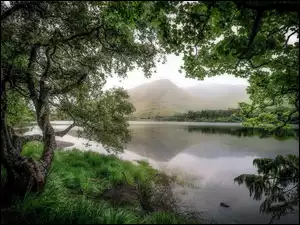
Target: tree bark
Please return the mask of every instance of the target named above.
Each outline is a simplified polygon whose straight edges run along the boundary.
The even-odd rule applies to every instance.
[[[1,164],[6,169],[7,173],[6,181],[1,191],[2,208],[3,207],[10,205],[12,201],[12,197],[18,197],[22,199],[27,192],[41,192],[46,184],[46,180],[52,161],[56,147],[55,135],[54,130],[49,121],[49,107],[45,101],[39,99],[36,109],[38,121],[37,122],[43,133],[44,148],[41,160],[37,161],[31,158],[28,158],[20,155],[22,144],[19,139],[15,138],[14,132],[8,126],[6,122],[6,111],[7,107],[6,88],[6,82],[4,74],[3,75],[1,70],[1,147]],[[48,95],[45,93],[44,97]]]

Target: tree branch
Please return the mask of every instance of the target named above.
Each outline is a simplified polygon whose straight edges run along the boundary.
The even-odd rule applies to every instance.
[[[249,64],[251,65],[252,69],[256,69],[264,66],[269,64],[271,62],[265,62],[258,65],[254,65],[251,60],[252,59],[248,59]]]
[[[298,112],[298,109],[295,109],[289,113],[288,118],[282,123],[284,124],[282,124],[271,131],[272,132],[278,131],[290,122],[292,118],[292,115],[297,112]]]
[[[30,95],[30,97],[35,105],[37,104],[37,94],[35,88],[34,81],[32,76],[33,64],[36,59],[37,55],[37,50],[38,52],[39,45],[33,45],[31,51],[30,57],[27,70],[29,70],[26,73],[28,88]]]
[[[84,75],[81,75],[79,79],[75,82],[63,88],[59,89],[54,89],[51,93],[51,95],[60,94],[65,94],[69,92],[73,89],[77,87],[81,84],[82,84],[82,83],[88,75],[86,74],[82,74]]]
[[[55,136],[63,137],[65,135],[74,127],[76,127],[74,126],[76,125],[74,121],[73,124],[72,123],[69,127],[62,131],[55,132]]]
[[[47,77],[48,72],[51,66],[50,52],[50,48],[49,46],[46,50],[45,54],[47,59],[47,62],[45,70],[43,74],[42,75],[41,81],[42,79],[44,82]],[[54,48],[53,52],[51,54],[52,56],[55,52],[56,48]]]
[[[259,30],[259,29],[261,22],[263,13],[264,12],[260,10],[258,11],[257,11],[255,19],[253,24],[251,33],[249,35],[248,40],[248,44],[246,48],[243,52],[239,57],[241,60],[249,51],[249,50],[253,43],[255,38],[256,37]]]
[[[299,12],[299,2],[294,0],[292,4],[291,1],[267,1],[254,1],[250,0],[248,1],[234,1],[237,6],[242,6],[242,7],[254,10],[263,10],[261,11],[272,10],[282,11],[293,12]]]
[[[202,27],[198,34],[198,36],[200,36],[196,44],[197,46],[202,39],[203,39],[202,37],[204,36],[203,31],[204,31],[207,24],[210,18],[211,14],[211,8],[215,5],[216,1],[213,1],[212,4],[210,4],[208,8],[208,13],[210,14],[208,14],[206,19],[205,22],[204,22]]]
[[[283,47],[286,48],[289,40],[291,36],[292,36],[298,32],[297,30],[295,31],[288,36]]]
[[[34,141],[44,142],[43,141],[43,136],[39,134],[31,135],[21,136],[14,134],[13,136],[13,140],[14,142],[17,146],[14,147],[18,150],[19,154],[22,150],[23,146],[29,142]]]
[[[48,72],[51,66],[50,52],[50,48],[49,46],[46,50],[45,54],[46,56],[47,62],[46,67],[43,74],[42,75],[40,79],[40,88],[39,93],[40,91],[39,99],[43,99],[44,95],[45,95],[45,91],[48,92],[44,89],[46,89],[46,86],[45,82],[47,78],[48,74]],[[54,51],[56,49],[55,47]],[[54,54],[54,52],[51,53]]]

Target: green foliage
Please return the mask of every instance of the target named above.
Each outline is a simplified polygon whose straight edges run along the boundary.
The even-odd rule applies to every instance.
[[[288,40],[299,34],[299,25],[296,12],[290,9],[278,10],[281,3],[275,1],[271,4],[255,6],[259,3],[238,3],[234,1],[160,2],[133,2],[129,1],[113,2],[93,2],[85,1],[71,2],[67,1],[63,3],[53,2],[27,3],[25,7],[1,20],[1,51],[1,63],[6,69],[12,67],[10,74],[16,82],[16,86],[25,88],[24,94],[29,95],[24,77],[31,76],[35,87],[42,92],[49,88],[49,103],[55,103],[55,108],[65,113],[75,112],[74,118],[78,120],[78,124],[84,127],[91,137],[103,142],[107,149],[120,151],[129,138],[125,120],[132,112],[132,108],[126,100],[126,95],[117,90],[104,94],[102,89],[108,77],[114,74],[124,78],[129,72],[139,67],[147,78],[153,73],[156,62],[164,59],[166,53],[183,54],[184,64],[182,68],[188,77],[201,79],[226,73],[249,79],[250,86],[247,91],[252,102],[251,106],[240,105],[241,110],[249,109],[242,117],[246,126],[257,126],[269,128],[286,128],[292,117],[298,117],[299,101],[299,41],[292,43]],[[284,112],[267,111],[268,107],[281,107],[285,105]],[[116,109],[104,110],[101,104],[115,104]],[[113,110],[118,110],[118,119],[108,116]],[[2,13],[10,9],[2,2]],[[30,60],[30,54],[35,51],[37,57]],[[11,7],[16,7],[21,2],[11,2]],[[82,119],[88,115],[94,115],[90,120]],[[80,105],[78,98],[85,102]],[[120,129],[120,133],[111,131]],[[115,99],[111,95],[121,97]]]
[[[93,93],[89,90],[83,90],[82,89],[74,91],[73,96],[70,94],[66,95],[61,102],[61,109],[71,113],[72,116],[76,118],[76,123],[83,127],[83,131],[86,135],[88,139],[100,142],[107,150],[122,151],[123,145],[127,143],[131,136],[128,129],[129,125],[126,116],[132,113],[134,109],[133,105],[129,101],[129,94],[123,89],[114,89],[99,93]]]
[[[34,120],[34,111],[29,108],[29,104],[30,104],[28,99],[24,99],[18,92],[14,91],[11,91],[7,93],[8,100],[7,98],[8,103],[9,102],[7,111],[7,116],[9,125],[16,127],[21,127],[25,125],[33,120]]]
[[[153,119],[157,120],[170,121],[182,121],[203,122],[241,122],[241,117],[240,119],[238,115],[240,110],[236,109],[229,109],[227,110],[211,110],[191,111],[186,112],[188,113],[177,114],[173,116],[163,117],[161,116],[157,116]]]
[[[299,157],[294,155],[289,155],[285,156],[279,155],[275,159],[263,158],[254,160],[253,165],[257,167],[257,174],[243,174],[235,178],[234,181],[240,185],[244,183],[249,190],[250,195],[256,200],[261,200],[264,196],[264,200],[260,207],[260,212],[265,213],[272,214],[271,223],[275,219],[280,219],[280,217],[289,213],[293,213],[299,204],[299,195],[300,191],[299,182]]]
[[[184,64],[182,68],[185,72],[187,77],[202,79],[208,77],[221,75],[225,73],[248,79],[250,85],[247,91],[250,96],[251,105],[241,104],[241,110],[248,109],[243,118],[245,125],[272,128],[284,128],[289,122],[292,116],[299,117],[299,26],[297,12],[290,9],[286,9],[279,3],[275,1],[268,3],[223,1],[196,1],[183,4],[179,3],[173,16],[173,20],[168,21],[172,40],[166,43],[172,52],[183,53]],[[267,111],[268,107],[281,107],[288,106],[280,116],[276,111]],[[293,3],[287,3],[289,7]]]
[[[161,222],[168,223],[188,223],[188,219],[174,211],[156,212],[146,214],[138,208],[139,202],[135,201],[133,193],[127,192],[131,196],[122,204],[113,204],[102,196],[108,191],[116,191],[116,194],[122,196],[122,190],[119,188],[129,184],[134,184],[138,181],[142,185],[146,186],[145,190],[156,187],[147,185],[148,178],[157,174],[157,171],[148,164],[136,165],[128,161],[123,161],[112,155],[101,155],[92,151],[85,152],[77,150],[67,151],[57,149],[53,164],[44,192],[38,195],[28,194],[24,200],[15,200],[14,205],[7,209],[1,211],[1,217],[2,223],[28,223],[35,224],[40,223],[51,224],[55,223],[64,224],[89,224],[93,223],[102,224],[116,224],[153,223],[157,224]],[[31,157],[38,159],[42,151],[42,145],[35,142],[27,143],[22,153],[25,157]],[[6,172],[1,169],[1,181],[5,181]],[[120,203],[123,200],[120,198],[116,200]],[[126,173],[126,178],[122,173]],[[150,190],[152,194],[154,190]]]
[[[77,125],[82,126],[90,138],[101,142],[107,150],[121,151],[130,138],[128,129],[127,116],[133,112],[133,107],[128,101],[128,96],[124,90],[116,89],[104,92],[103,87],[109,77],[115,74],[121,77],[126,77],[128,72],[137,68],[141,69],[147,78],[154,72],[155,63],[163,57],[165,50],[158,40],[161,35],[155,31],[155,27],[163,25],[154,22],[167,20],[167,15],[162,12],[154,17],[152,12],[157,7],[156,3],[148,2],[144,3],[130,2],[71,2],[67,1],[62,3],[54,2],[18,2],[11,1],[9,6],[5,3],[1,2],[1,31],[1,70],[10,84],[9,90],[13,90],[30,99],[35,106],[35,115],[40,116],[41,105],[47,106],[51,104],[51,112],[56,111],[75,120]],[[8,104],[12,111],[21,111],[10,98]],[[161,6],[156,10],[173,4],[168,3]],[[11,118],[12,122],[18,122],[19,118]],[[23,111],[22,102],[17,104]]]

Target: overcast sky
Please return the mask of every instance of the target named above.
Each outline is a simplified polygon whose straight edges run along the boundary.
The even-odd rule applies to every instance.
[[[203,81],[199,81],[195,79],[191,79],[185,78],[184,72],[180,74],[178,71],[180,67],[183,63],[183,61],[180,56],[168,55],[167,58],[167,63],[163,64],[161,63],[157,65],[156,73],[152,74],[152,77],[148,79],[144,77],[142,71],[135,71],[128,73],[128,77],[124,79],[119,78],[115,76],[115,77],[108,79],[105,89],[115,87],[113,86],[122,87],[128,89],[135,87],[144,83],[147,83],[155,80],[164,79],[168,79],[180,87],[186,87],[195,85],[199,83],[205,83],[232,84],[236,85],[237,84],[242,84],[247,85],[248,83],[246,79],[238,78],[228,75],[219,76],[217,77],[207,78]]]
[[[120,87],[127,89],[133,88],[139,85],[157,80],[164,79],[168,79],[180,87],[186,87],[195,85],[201,83],[207,83],[211,84],[213,83],[217,84],[248,85],[248,80],[241,78],[237,78],[233,76],[229,75],[224,75],[216,77],[206,78],[202,81],[199,81],[195,79],[191,79],[185,78],[184,70],[181,74],[178,71],[181,65],[183,65],[183,61],[181,56],[176,56],[172,54],[167,56],[167,63],[163,64],[161,63],[157,64],[156,73],[152,74],[151,78],[145,78],[142,71],[138,71],[138,70],[128,73],[128,77],[123,79],[119,78],[116,76],[108,79],[105,88],[106,90],[115,86]],[[299,40],[295,34],[289,40],[288,44],[292,44]],[[292,30],[286,34],[286,37],[292,33]]]

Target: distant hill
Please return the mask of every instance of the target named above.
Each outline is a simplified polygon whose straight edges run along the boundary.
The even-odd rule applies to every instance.
[[[186,112],[186,111],[197,108],[197,106],[199,99],[192,96],[177,86],[169,80],[163,79],[164,80],[159,80],[149,83],[143,84],[135,88],[128,90],[130,97],[131,102],[133,103],[136,108],[135,116],[141,117],[145,117],[158,115],[163,116],[169,116],[178,113]]]
[[[201,98],[202,106],[209,109],[218,109],[237,108],[237,102],[249,102],[249,97],[246,91],[246,85],[241,85],[221,84],[198,84],[191,87],[184,88],[183,90],[192,95]]]
[[[139,117],[167,116],[179,113],[187,112],[189,110],[218,109],[236,108],[238,100],[247,99],[245,93],[245,86],[232,88],[232,87],[229,88],[221,85],[222,87],[218,86],[218,84],[210,86],[204,85],[200,87],[197,86],[183,89],[179,87],[169,80],[163,79],[143,84],[137,87],[127,90],[130,96],[130,100],[134,105],[136,109],[134,116]]]

